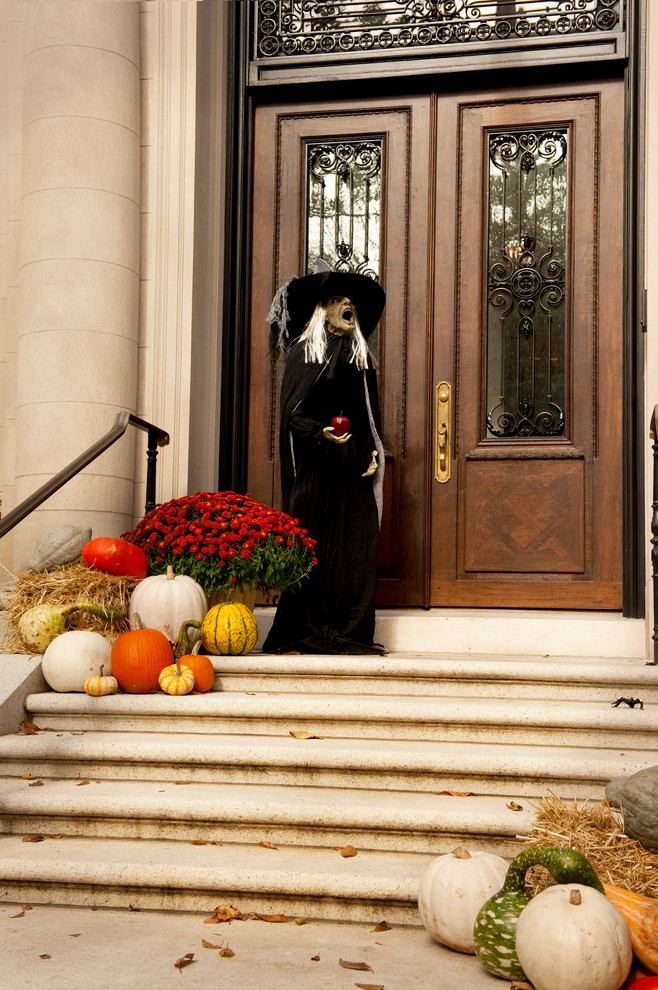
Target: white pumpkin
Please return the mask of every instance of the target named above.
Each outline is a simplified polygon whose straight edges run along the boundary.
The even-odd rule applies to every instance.
[[[190,621],[201,623],[208,609],[206,596],[202,587],[189,576],[174,574],[173,568],[169,566],[166,574],[150,576],[140,581],[132,593],[129,605],[129,615],[132,627],[134,616],[138,615],[143,627],[158,629],[172,642],[176,640],[183,622]],[[189,628],[188,633],[191,644],[199,638],[199,631]]]
[[[632,949],[629,929],[621,914],[608,898],[592,887],[576,884],[559,884],[547,888],[532,899],[520,914],[516,930],[516,949],[520,963],[528,979],[537,990],[619,990],[629,973],[632,961]]]
[[[42,658],[42,673],[49,686],[54,690],[60,692],[83,692],[85,680],[97,673],[102,664],[107,674],[111,674],[111,645],[101,634],[88,630],[71,630],[58,635],[47,647]]]
[[[461,846],[450,853],[439,856],[432,861],[421,878],[418,896],[418,907],[423,925],[436,941],[458,951],[474,954],[473,930],[476,917],[482,905],[502,888],[509,864],[497,854],[482,852],[471,852]]]

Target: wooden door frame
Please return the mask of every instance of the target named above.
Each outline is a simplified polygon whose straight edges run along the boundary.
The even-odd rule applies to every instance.
[[[249,44],[249,5],[236,0],[230,0],[229,31],[232,64],[229,69],[226,183],[226,241],[233,248],[225,254],[223,327],[236,329],[225,331],[222,349],[222,390],[220,403],[218,488],[244,491],[247,481],[249,354],[248,338],[252,124],[255,102],[294,99],[300,89],[293,84],[255,89],[248,84]],[[628,56],[624,64],[626,92],[626,175],[625,192],[624,296],[623,493],[623,546],[624,616],[642,618],[645,613],[645,550],[644,453],[645,449],[643,335],[645,328],[644,247],[644,190],[641,164],[643,160],[646,21],[646,0],[632,0],[628,9]],[[510,86],[527,84],[530,69],[484,69],[459,75],[459,87],[493,87],[504,82]],[[606,66],[596,63],[540,67],[541,80],[575,81],[605,76]],[[309,101],[332,94],[338,96],[353,89],[354,82],[303,85],[304,99]],[[386,85],[395,93],[418,90],[417,81],[401,76]],[[363,82],[363,91],[382,93],[383,78]],[[424,85],[446,86],[446,76],[428,77]]]

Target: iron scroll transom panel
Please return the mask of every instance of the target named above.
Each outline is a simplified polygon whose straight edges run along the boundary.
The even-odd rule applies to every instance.
[[[563,61],[568,48],[576,59],[625,57],[625,0],[256,0],[252,28],[252,81],[265,82],[276,76],[293,78],[296,73],[311,78],[321,65],[324,73],[331,64],[344,74],[354,62],[380,66],[379,73],[387,71],[380,63],[397,63],[395,71],[420,71],[438,71],[455,63],[454,58],[490,61],[513,51],[542,51],[544,61]]]

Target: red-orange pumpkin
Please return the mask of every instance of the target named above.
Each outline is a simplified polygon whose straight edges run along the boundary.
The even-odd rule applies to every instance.
[[[146,628],[130,630],[119,635],[113,645],[111,653],[111,663],[112,673],[123,691],[129,693],[146,693],[157,690],[159,686],[158,681],[161,671],[174,661],[173,648],[164,634],[157,630]]]
[[[118,576],[124,576],[140,580],[148,574],[148,560],[146,554],[142,548],[125,540],[119,538],[103,537],[98,537],[86,543],[82,550],[82,560],[90,568]]]
[[[194,691],[204,693],[208,691],[213,687],[215,679],[215,672],[213,664],[208,656],[197,653],[191,653],[180,657],[179,664],[190,668],[194,674],[195,680]]]

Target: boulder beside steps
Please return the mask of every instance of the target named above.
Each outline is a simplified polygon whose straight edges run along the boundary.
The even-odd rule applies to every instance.
[[[460,845],[514,857],[532,827],[534,805],[550,791],[566,800],[603,800],[606,781],[654,764],[658,711],[657,670],[631,658],[479,657],[395,654],[384,657],[270,657],[258,654],[243,658],[216,658],[216,691],[187,697],[117,695],[103,698],[38,691],[26,697],[27,717],[39,731],[0,736],[0,893],[9,901],[207,911],[228,902],[246,912],[373,922],[418,923],[416,895],[420,875],[434,856]],[[622,696],[643,698],[644,708],[612,705]]]

